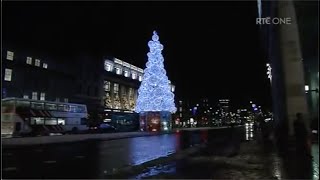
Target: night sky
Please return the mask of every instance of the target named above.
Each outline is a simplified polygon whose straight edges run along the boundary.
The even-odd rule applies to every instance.
[[[41,52],[53,57],[74,56],[85,53],[100,57],[104,55],[113,56],[145,69],[146,55],[149,50],[147,44],[151,38],[153,29],[157,31],[160,37],[160,41],[164,46],[163,55],[165,59],[165,67],[170,80],[176,85],[176,93],[177,99],[194,100],[205,97],[214,102],[220,98],[229,98],[236,107],[252,100],[263,106],[270,106],[271,102],[270,91],[270,84],[266,74],[266,57],[262,52],[259,34],[259,27],[254,23],[257,16],[257,5],[255,0],[250,2],[97,2],[93,3],[85,2],[80,3],[46,2],[23,3],[15,2],[4,2],[2,17],[3,21],[3,45],[33,51]]]

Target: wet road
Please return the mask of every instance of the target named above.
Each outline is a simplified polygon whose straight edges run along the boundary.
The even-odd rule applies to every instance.
[[[251,127],[241,127],[233,129],[222,129],[191,131],[179,131],[175,133],[156,136],[150,136],[104,141],[92,140],[84,142],[49,145],[39,145],[15,148],[7,148],[3,147],[2,160],[2,173],[4,179],[13,178],[33,179],[60,178],[66,179],[68,178],[83,179],[118,178],[107,174],[124,167],[138,165],[160,157],[165,157],[173,153],[182,151],[196,145],[201,144],[206,145],[202,149],[191,157],[200,162],[188,162],[184,160],[167,163],[148,167],[142,172],[121,176],[122,178],[139,179],[161,174],[169,174],[168,178],[212,178],[212,172],[218,176],[215,177],[226,178],[218,174],[240,177],[234,172],[224,171],[229,168],[225,165],[219,170],[220,167],[209,162],[202,162],[201,157],[209,158],[207,157],[222,157],[221,161],[226,162],[231,160],[231,164],[235,164],[240,167],[239,172],[244,172],[244,166],[249,166],[256,161],[250,153],[257,144],[252,143],[244,144],[257,138]],[[319,175],[318,170],[318,165],[311,166],[307,169],[302,167],[313,162],[296,159],[292,156],[285,160],[281,160],[275,152],[265,152],[265,154],[258,155],[264,162],[262,173],[266,172],[276,179],[291,178],[296,178],[318,179]],[[243,174],[244,179],[250,179],[250,174]],[[261,179],[261,176],[252,176],[251,179]],[[241,148],[244,154],[237,155]],[[248,164],[240,164],[248,161],[252,161]],[[161,179],[166,178],[166,176],[160,176]],[[311,171],[313,167],[313,173],[306,173]],[[255,170],[249,170],[254,174]]]
[[[158,136],[139,137],[107,141],[90,141],[78,143],[70,143],[51,145],[39,145],[15,148],[3,148],[2,160],[3,164],[2,170],[3,174],[3,178],[104,178],[106,174],[117,169],[125,166],[136,165],[171,154],[197,144],[205,143],[214,139],[217,143],[224,142],[226,138],[229,138],[230,129],[218,129],[220,130],[182,131],[172,134],[166,134]]]

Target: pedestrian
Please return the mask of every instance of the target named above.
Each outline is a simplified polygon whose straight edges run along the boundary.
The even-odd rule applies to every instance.
[[[294,130],[296,142],[296,148],[298,153],[302,155],[310,155],[309,149],[308,146],[308,132],[305,123],[304,124],[302,113],[297,113],[296,116],[296,118],[294,122]]]

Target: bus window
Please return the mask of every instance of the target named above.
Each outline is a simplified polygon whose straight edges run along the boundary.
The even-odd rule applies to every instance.
[[[64,109],[64,105],[58,105],[58,111],[64,111],[65,107]]]
[[[65,125],[65,120],[60,118],[58,118],[58,125]]]
[[[44,118],[36,117],[31,117],[31,124],[34,125],[43,125],[44,123]]]
[[[86,113],[86,109],[85,106],[77,106],[77,112],[80,113]]]
[[[56,118],[49,118],[45,119],[45,125],[57,125],[58,123]]]
[[[70,111],[70,106],[69,105],[65,105],[64,107],[64,111]]]
[[[57,110],[57,105],[56,104],[46,103],[45,105],[45,109],[48,110]]]
[[[30,105],[30,101],[17,100],[16,106],[19,107],[28,107],[29,109]]]
[[[31,108],[36,109],[44,109],[44,103],[42,103],[32,102],[31,104]]]
[[[73,105],[70,105],[70,112],[77,112],[77,107]]]
[[[15,106],[14,105],[14,101],[10,100],[11,101],[3,101],[2,104],[2,113],[7,113],[14,112]]]

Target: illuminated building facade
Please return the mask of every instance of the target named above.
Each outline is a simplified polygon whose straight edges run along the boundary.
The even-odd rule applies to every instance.
[[[84,55],[73,57],[67,60],[60,58],[53,58],[45,56],[35,56],[36,53],[25,53],[19,50],[13,48],[5,49],[4,47],[2,57],[2,98],[12,97],[41,100],[78,103],[87,105],[89,116],[89,123],[98,124],[102,122],[110,123],[118,127],[127,127],[125,129],[139,128],[138,114],[133,112],[137,96],[137,90],[142,80],[143,70],[133,65],[115,58],[105,57],[107,58],[96,57],[89,55]],[[175,89],[174,85],[171,85],[171,92]]]

